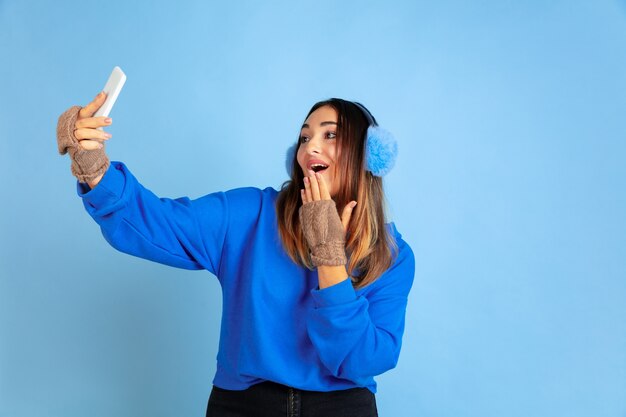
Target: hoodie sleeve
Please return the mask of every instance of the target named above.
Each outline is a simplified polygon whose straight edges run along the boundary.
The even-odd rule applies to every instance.
[[[90,189],[87,184],[77,182],[77,193],[82,198],[85,209],[99,225],[106,240],[115,248],[122,252],[171,266],[187,269],[206,269],[217,275],[220,265],[220,257],[224,243],[228,221],[228,207],[225,194],[221,192],[207,195],[194,200],[184,197],[174,199],[158,197],[140,184],[124,163],[113,161],[100,182],[94,189]]]
[[[407,298],[413,282],[415,265],[413,252],[405,242],[398,238],[398,255],[393,265],[379,278],[359,295],[354,289],[349,279],[321,290],[312,290],[314,306],[308,317],[307,324],[309,336],[318,353],[320,359],[333,376],[357,382],[382,373],[396,366],[399,356],[404,329]]]

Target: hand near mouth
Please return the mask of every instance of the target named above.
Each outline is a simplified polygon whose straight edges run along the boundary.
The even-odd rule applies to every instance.
[[[303,205],[316,201],[325,200],[332,200],[325,181],[322,175],[311,170],[308,170],[308,176],[304,176],[305,189],[301,189],[301,196]],[[351,218],[352,212],[357,203],[356,201],[352,201],[344,207],[341,218],[341,222],[343,226],[344,232],[346,231]]]

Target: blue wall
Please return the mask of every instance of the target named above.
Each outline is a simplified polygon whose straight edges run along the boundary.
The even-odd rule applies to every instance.
[[[397,368],[380,377],[378,400],[381,416],[567,416],[626,417],[626,1],[383,1],[254,2],[0,1],[0,332],[0,416],[201,416],[204,412],[215,367],[221,304],[218,283],[208,272],[177,270],[122,254],[109,247],[77,197],[68,159],[57,154],[55,132],[57,116],[73,104],[87,104],[102,87],[114,65],[122,66],[129,79],[114,109],[108,153],[112,159],[124,161],[147,187],[163,197],[191,196],[242,186],[278,186],[286,179],[283,158],[311,104],[330,95],[362,101],[400,141],[399,161],[386,183],[392,217],[416,253],[416,280],[410,297],[402,357]]]

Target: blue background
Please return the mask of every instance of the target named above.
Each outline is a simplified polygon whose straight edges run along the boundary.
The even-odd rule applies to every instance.
[[[214,371],[221,307],[218,281],[207,272],[178,270],[118,253],[108,245],[78,199],[68,157],[57,155],[55,132],[57,117],[72,104],[85,105],[100,91],[115,64],[121,66],[129,78],[111,114],[109,157],[124,161],[144,185],[163,197],[196,196],[241,186],[278,187],[285,180],[284,155],[312,103],[333,96],[362,101],[399,140],[400,153],[395,170],[385,179],[391,216],[416,254],[416,280],[410,296],[402,355],[397,368],[378,378],[380,416],[626,416],[626,2],[603,0],[385,2],[381,1],[234,2],[18,1],[0,1],[0,313],[0,416],[200,416],[204,413]]]

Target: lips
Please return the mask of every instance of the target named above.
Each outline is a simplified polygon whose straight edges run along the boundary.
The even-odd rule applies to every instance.
[[[307,162],[307,168],[315,172],[320,172],[326,170],[329,166],[330,165],[321,160],[316,159],[312,159]]]

